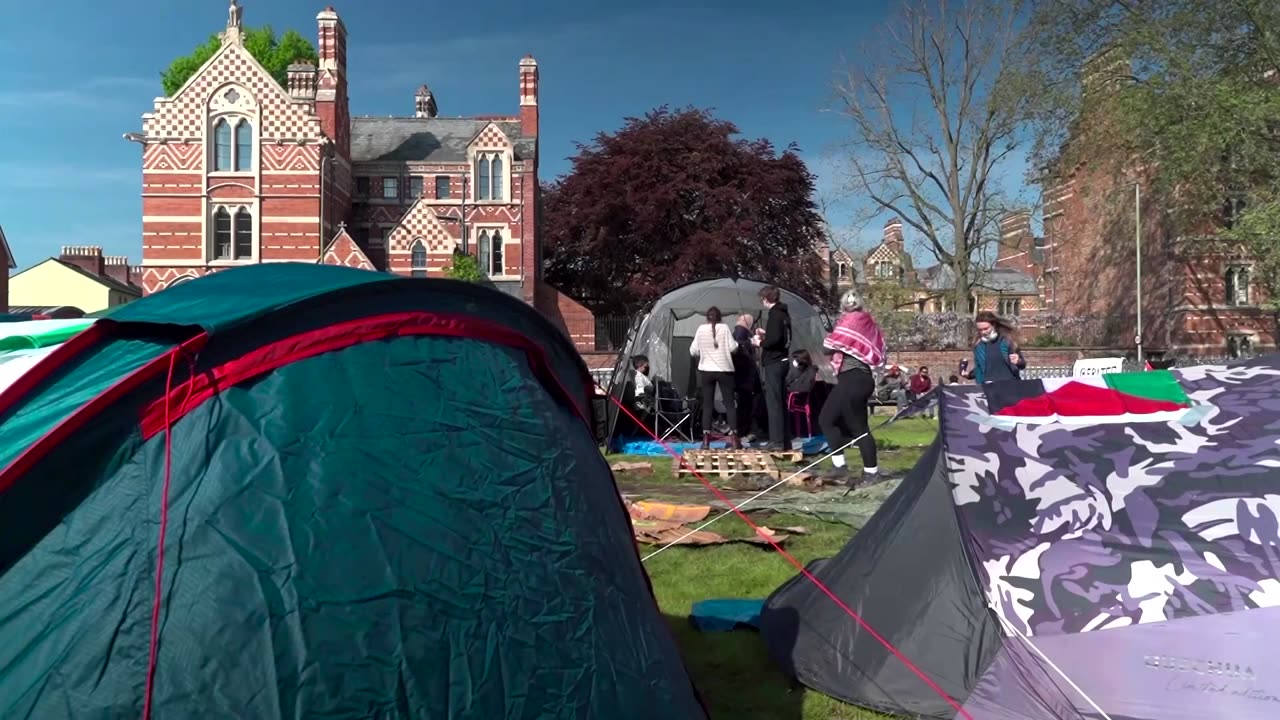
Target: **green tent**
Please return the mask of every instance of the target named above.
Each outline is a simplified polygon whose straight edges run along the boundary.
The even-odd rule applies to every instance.
[[[0,395],[0,717],[67,718],[706,718],[637,555],[627,514],[591,432],[590,375],[566,338],[531,308],[496,291],[465,283],[412,279],[345,268],[286,263],[226,270],[122,307],[64,342]]]

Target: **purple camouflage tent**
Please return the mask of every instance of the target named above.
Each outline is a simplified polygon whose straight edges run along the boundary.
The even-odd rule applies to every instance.
[[[1014,422],[992,415],[991,389],[957,385],[945,388],[940,438],[882,508],[839,554],[809,567],[822,582],[965,708],[961,714],[948,704],[802,576],[789,581],[768,598],[760,627],[772,657],[804,685],[850,703],[912,717],[1011,720],[1105,719],[1114,720],[1270,720],[1280,716],[1280,658],[1273,649],[1280,631],[1280,360],[1270,357],[1234,365],[1180,369],[1171,373],[1189,405],[1178,417],[1134,415],[1119,422]],[[1144,382],[1117,378],[1111,387]]]

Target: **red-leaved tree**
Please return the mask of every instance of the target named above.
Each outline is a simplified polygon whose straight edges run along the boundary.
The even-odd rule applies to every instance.
[[[570,173],[544,188],[542,211],[546,279],[600,314],[631,313],[674,287],[701,279],[735,277],[774,283],[813,301],[825,299],[817,247],[824,238],[823,226],[814,201],[814,178],[792,145],[779,154],[769,141],[739,139],[737,126],[697,109],[670,110],[664,106],[640,118],[627,118],[618,133],[600,133],[590,145],[579,145]]]

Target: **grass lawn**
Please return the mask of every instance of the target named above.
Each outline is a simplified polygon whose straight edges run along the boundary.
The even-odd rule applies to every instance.
[[[694,680],[709,706],[713,717],[740,720],[883,720],[885,716],[851,706],[796,686],[773,666],[757,633],[749,630],[705,634],[694,630],[687,617],[694,602],[714,598],[764,598],[797,572],[792,565],[772,549],[741,545],[696,548],[671,548],[645,563],[661,609],[676,633]],[[802,563],[835,554],[852,537],[853,529],[845,525],[822,522],[809,517],[764,513],[748,513],[756,523],[772,526],[802,526],[812,531],[808,536],[792,535],[785,547]],[[904,471],[914,465],[936,432],[936,420],[912,419],[901,421],[875,434],[882,451],[881,467]],[[674,483],[669,458],[610,456],[610,461],[652,462],[654,474],[631,478],[619,473],[619,485],[625,490],[629,480],[651,484],[661,482]],[[746,536],[752,532],[739,518],[727,517],[712,526],[715,532],[729,536]],[[858,467],[857,450],[847,453],[853,466]],[[642,555],[653,550],[645,546]]]

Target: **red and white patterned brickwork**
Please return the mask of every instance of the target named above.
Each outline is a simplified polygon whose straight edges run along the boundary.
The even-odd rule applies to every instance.
[[[506,151],[512,148],[511,141],[496,124],[490,123],[480,131],[470,144],[471,149],[478,151]]]
[[[294,102],[264,68],[238,43],[232,42],[227,44],[171,98],[156,99],[154,112],[144,121],[144,132],[148,139],[175,141],[196,141],[203,142],[208,124],[208,110],[213,94],[237,84],[245,88],[260,106],[261,127],[259,131],[262,142],[301,140],[319,142],[324,140],[319,119],[307,104]]]

